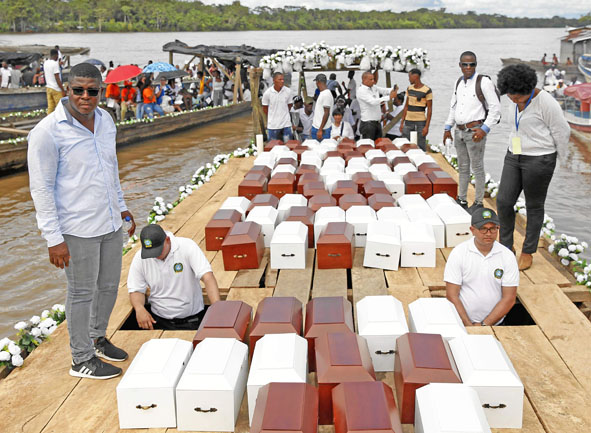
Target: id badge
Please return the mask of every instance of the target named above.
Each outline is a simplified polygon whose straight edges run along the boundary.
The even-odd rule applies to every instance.
[[[512,138],[512,153],[518,155],[522,154],[521,140],[519,136],[517,136]]]

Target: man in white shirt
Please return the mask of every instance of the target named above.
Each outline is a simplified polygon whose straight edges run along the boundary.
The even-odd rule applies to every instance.
[[[334,99],[332,93],[327,86],[327,78],[325,74],[318,74],[314,80],[320,93],[319,94],[314,109],[314,114],[311,132],[311,138],[320,141],[331,137],[331,129],[332,123],[331,114],[334,103]]]
[[[519,284],[519,272],[516,258],[510,250],[496,241],[499,227],[499,220],[493,209],[479,208],[473,212],[470,229],[474,237],[462,243],[454,248],[447,261],[444,273],[447,299],[454,304],[465,326],[489,326],[501,324],[507,314],[515,303],[517,288]]]
[[[357,97],[360,107],[360,124],[359,128],[362,138],[375,140],[382,136],[382,129],[381,125],[382,113],[381,105],[396,97],[398,86],[390,89],[379,87],[375,85],[375,76],[371,71],[367,71],[362,74],[362,84],[357,91]]]
[[[348,98],[352,100],[356,100],[357,87],[356,82],[354,78],[355,74],[355,71],[349,71],[348,74],[349,83],[347,85],[343,80],[342,84],[348,94]]]
[[[298,133],[301,141],[311,138],[311,132],[314,114],[313,106],[314,102],[313,98],[309,96],[305,98],[303,107],[299,109],[299,118]]]
[[[47,115],[53,112],[62,97],[67,96],[61,80],[60,67],[58,60],[58,52],[55,48],[50,51],[50,59],[46,60],[43,65],[46,85],[47,104],[48,102]]]
[[[10,88],[16,89],[20,88],[20,87],[22,83],[22,74],[21,70],[17,69],[15,65],[16,64],[11,64],[10,72],[11,76],[10,83]]]
[[[136,253],[129,270],[127,286],[138,325],[141,329],[189,330],[198,328],[205,313],[202,291],[199,281],[203,281],[210,303],[217,302],[220,298],[217,282],[210,265],[202,251],[194,241],[188,238],[176,237],[171,232],[166,232],[158,225],[152,224],[143,228],[140,235],[142,249]],[[145,291],[150,290],[147,304]]]
[[[290,111],[292,106],[292,94],[290,89],[284,85],[284,74],[277,72],[273,74],[273,86],[269,87],[263,94],[262,101],[263,110],[267,116],[268,141],[275,139],[285,141],[291,140],[293,136],[292,132]]]
[[[483,201],[485,189],[485,180],[484,159],[486,136],[490,131],[491,127],[499,122],[501,114],[499,97],[492,81],[489,77],[476,74],[477,61],[475,53],[466,50],[460,57],[459,66],[462,72],[462,77],[456,81],[450,105],[450,111],[446,122],[443,138],[444,144],[447,139],[452,140],[451,129],[456,126],[454,139],[459,167],[459,190],[457,202],[467,210],[467,193],[471,169],[475,177],[475,201],[470,209],[473,210],[483,206]]]
[[[2,62],[2,66],[0,69],[0,88],[8,88],[10,80],[11,75],[10,71],[6,62]]]

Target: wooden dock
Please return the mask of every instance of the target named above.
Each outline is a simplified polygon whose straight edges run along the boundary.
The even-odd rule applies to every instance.
[[[472,327],[468,332],[492,334],[499,339],[512,361],[525,386],[523,429],[492,429],[496,433],[591,433],[591,368],[591,324],[571,301],[589,300],[589,292],[582,286],[574,286],[569,278],[540,251],[535,256],[532,268],[522,273],[518,297],[536,323],[532,326]],[[253,158],[230,160],[210,181],[182,203],[163,223],[163,227],[179,236],[191,238],[201,246],[211,263],[222,293],[222,298],[244,300],[256,309],[258,303],[266,296],[295,296],[304,304],[313,296],[345,296],[354,303],[368,295],[392,294],[406,305],[420,297],[444,296],[443,270],[451,249],[438,250],[436,268],[402,268],[397,272],[362,267],[363,249],[357,249],[352,270],[317,270],[314,250],[308,250],[309,266],[304,270],[270,270],[268,250],[259,269],[224,272],[221,252],[206,252],[204,245],[204,227],[226,197],[237,194],[237,187],[244,174],[252,165]],[[44,343],[27,358],[23,369],[17,369],[0,382],[0,431],[4,433],[31,432],[119,432],[115,389],[120,378],[104,381],[78,379],[68,375],[70,359],[67,328],[62,324],[52,336],[51,341]],[[130,354],[130,360],[117,364],[126,369],[142,344],[153,338],[180,338],[192,341],[194,331],[124,331],[119,329],[131,312],[126,286],[127,272],[135,251],[124,256],[119,294],[107,332],[113,343],[125,349]],[[249,432],[245,394],[236,432]],[[440,155],[434,155],[440,165],[457,179],[457,174]],[[393,386],[393,373],[378,373],[378,378]],[[326,433],[335,431],[332,426],[321,426],[318,431]],[[150,432],[176,432],[176,429],[149,429]],[[521,244],[524,234],[516,232],[516,243]],[[315,384],[315,373],[310,373],[309,382]],[[405,433],[413,432],[413,426],[404,426]]]

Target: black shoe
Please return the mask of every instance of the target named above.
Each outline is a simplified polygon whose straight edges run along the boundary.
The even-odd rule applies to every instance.
[[[466,200],[464,200],[457,198],[456,201],[460,206],[466,210],[468,210],[468,204]]]
[[[127,353],[121,349],[115,346],[105,337],[100,337],[96,339],[94,346],[95,346],[95,352],[98,357],[111,361],[125,361],[128,357]]]
[[[118,376],[122,373],[122,369],[106,363],[94,356],[90,359],[81,363],[77,364],[72,363],[72,366],[69,372],[70,376],[85,378],[105,380]]]
[[[482,203],[476,202],[475,202],[467,209],[470,214],[471,214],[477,210],[480,209],[484,207]]]

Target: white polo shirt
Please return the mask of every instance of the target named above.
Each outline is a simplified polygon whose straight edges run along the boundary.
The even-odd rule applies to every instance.
[[[315,104],[314,109],[314,114],[312,126],[317,129],[321,128],[320,127],[325,113],[324,108],[329,108],[329,115],[326,123],[323,129],[329,129],[332,125],[332,112],[334,104],[334,99],[331,91],[325,88],[319,95]]]
[[[292,103],[292,91],[284,85],[278,93],[275,89],[273,85],[264,92],[262,99],[262,105],[268,106],[268,118],[267,129],[282,129],[291,126],[291,119],[288,105]]]
[[[49,59],[44,62],[43,66],[46,84],[46,87],[50,88],[57,91],[61,91],[54,74],[59,74],[60,70],[59,63],[54,60]]]
[[[199,247],[192,239],[176,237],[171,232],[166,232],[171,241],[171,249],[165,260],[160,260],[156,258],[141,259],[141,251],[137,252],[130,267],[127,281],[128,291],[145,293],[147,288],[150,288],[149,301],[153,312],[157,315],[167,319],[180,318],[191,316],[200,312],[204,307],[202,292],[200,281],[204,274],[212,271],[210,264]]]
[[[472,322],[482,322],[502,298],[502,287],[517,287],[519,283],[519,274],[517,261],[513,253],[507,248],[495,241],[492,249],[486,257],[475,247],[474,237],[454,247],[447,261],[444,274],[444,281],[461,286],[459,297],[469,317]]]

